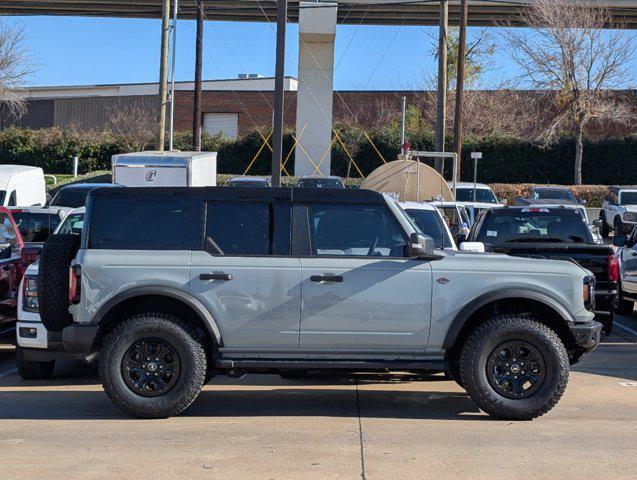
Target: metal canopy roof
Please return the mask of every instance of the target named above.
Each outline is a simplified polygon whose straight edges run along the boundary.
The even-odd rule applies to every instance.
[[[9,15],[55,15],[142,18],[160,18],[162,0],[0,0],[0,14]],[[342,24],[411,25],[433,25],[438,23],[439,2],[435,1],[401,0],[331,0],[339,5],[338,22]],[[255,22],[272,21],[276,19],[276,0],[205,0],[205,12],[207,20],[230,21],[251,21]],[[517,0],[491,1],[469,0],[469,25],[492,25],[496,22],[509,21],[515,22],[516,12],[531,0]],[[631,28],[637,28],[637,0],[611,0],[608,4],[615,18],[622,19]],[[195,18],[195,0],[180,0],[181,18]],[[457,23],[459,16],[459,0],[451,0],[449,11],[450,23]],[[299,0],[289,0],[289,19],[293,22],[298,21]]]

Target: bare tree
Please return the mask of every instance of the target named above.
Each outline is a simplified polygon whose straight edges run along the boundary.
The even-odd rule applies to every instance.
[[[0,94],[1,110],[0,114],[3,118],[8,117],[12,120],[19,119],[26,111],[25,91],[23,87],[32,73],[32,60],[29,51],[25,45],[25,38],[23,26],[19,23],[11,24],[0,19]]]
[[[107,108],[108,126],[111,132],[122,140],[126,149],[133,151],[140,151],[146,149],[152,142],[156,130],[155,109],[152,108],[148,109],[146,105],[130,104],[125,104],[122,102],[116,102]]]
[[[608,90],[625,88],[629,76],[627,70],[634,53],[632,42],[634,36],[624,29],[624,25],[612,17],[608,9],[600,3],[590,3],[584,0],[535,0],[531,6],[520,14],[519,22],[529,26],[531,33],[512,28],[504,29],[503,34],[510,47],[509,52],[512,59],[521,70],[521,79],[529,88],[545,92],[547,103],[551,107],[540,112],[543,117],[550,116],[537,136],[545,145],[553,142],[565,131],[571,131],[575,138],[574,184],[582,184],[583,137],[590,122],[629,122],[633,114],[629,106],[618,93]]]

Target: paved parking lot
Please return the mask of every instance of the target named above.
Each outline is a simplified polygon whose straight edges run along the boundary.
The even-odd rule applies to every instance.
[[[357,375],[336,377],[319,376],[301,381],[282,380],[277,376],[248,376],[240,380],[220,378],[208,385],[195,405],[182,416],[168,420],[144,421],[125,417],[107,400],[92,370],[70,362],[62,365],[53,381],[24,383],[15,373],[11,348],[7,345],[0,347],[0,447],[3,479],[77,478],[90,479],[170,478],[341,479],[432,478],[539,479],[558,476],[562,479],[637,478],[637,312],[633,318],[621,318],[622,328],[574,370],[564,399],[550,414],[532,422],[493,421],[477,410],[456,383],[433,377],[423,381],[406,376]]]

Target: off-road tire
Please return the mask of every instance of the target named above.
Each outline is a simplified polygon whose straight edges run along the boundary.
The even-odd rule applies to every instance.
[[[479,408],[493,417],[501,419],[530,420],[545,414],[556,405],[564,393],[569,378],[569,359],[566,349],[557,334],[547,326],[531,318],[512,315],[504,315],[493,318],[478,326],[468,337],[463,347],[460,362],[460,371],[463,384],[470,397]],[[545,363],[544,379],[537,391],[527,398],[513,399],[507,398],[496,391],[491,385],[488,379],[487,362],[489,355],[505,342],[518,340],[528,343],[540,352]]]
[[[44,244],[39,264],[38,275],[38,288],[39,312],[43,325],[50,331],[59,331],[72,323],[72,318],[69,312],[69,267],[80,246],[80,236],[69,234],[56,234],[50,236]]]
[[[159,313],[147,313],[134,316],[126,320],[104,338],[100,358],[100,376],[105,392],[113,403],[121,410],[129,415],[141,418],[167,418],[181,413],[193,403],[199,394],[205,382],[207,370],[207,361],[201,333],[189,324],[173,316]],[[123,360],[126,353],[134,344],[145,339],[157,339],[168,343],[174,348],[180,363],[180,370],[175,384],[170,390],[160,396],[146,397],[135,393],[126,383],[123,372]]]
[[[16,363],[18,372],[22,379],[27,380],[45,380],[51,378],[53,374],[55,366],[55,360],[49,361],[31,361],[25,359],[23,350],[20,346],[16,346]]]
[[[607,224],[603,213],[600,213],[600,218],[602,222],[602,224],[600,228],[600,233],[603,239],[604,238],[608,238],[610,233],[610,229]]]

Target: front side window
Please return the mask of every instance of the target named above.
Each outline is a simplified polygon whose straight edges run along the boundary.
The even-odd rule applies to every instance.
[[[206,235],[206,250],[213,254],[222,255],[250,255],[265,256],[271,254],[272,250],[271,230],[271,208],[269,202],[249,203],[245,202],[231,203],[214,202],[207,205]]]
[[[71,214],[67,216],[57,230],[56,233],[61,234],[80,234],[83,228],[84,218],[84,213],[78,213],[76,214]]]
[[[398,223],[387,211],[383,206],[349,205],[317,205],[310,205],[309,215],[312,250],[312,255],[339,256],[367,256],[404,257],[407,244]]]
[[[406,211],[414,221],[421,231],[432,238],[435,244],[439,248],[444,248],[453,246],[449,238],[442,220],[436,212],[431,210],[413,209],[407,209]]]
[[[637,192],[622,192],[620,195],[620,202],[618,202],[622,205],[637,205]]]
[[[189,217],[188,213],[192,211],[192,218],[196,218],[194,202],[190,199],[145,196],[133,198],[129,197],[103,196],[95,198],[89,241],[91,248],[114,249],[190,249],[193,245],[193,231],[198,227],[194,221],[188,222]]]

